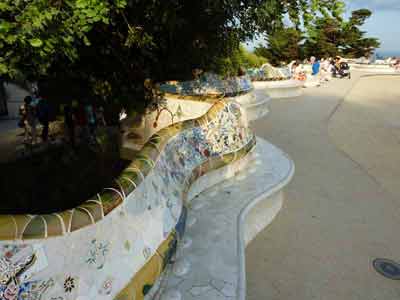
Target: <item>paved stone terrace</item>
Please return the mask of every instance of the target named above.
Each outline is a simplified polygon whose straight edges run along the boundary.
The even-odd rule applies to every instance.
[[[399,163],[400,146],[399,133],[400,101],[399,77],[378,77],[359,80],[359,73],[353,72],[353,79],[336,80],[322,87],[307,89],[301,98],[290,100],[271,100],[271,115],[255,124],[257,135],[265,138],[288,153],[296,163],[296,175],[286,191],[284,208],[272,224],[257,237],[247,248],[247,299],[252,300],[307,300],[316,299],[331,300],[358,299],[369,300],[400,299],[400,282],[385,279],[374,271],[371,264],[375,257],[385,257],[400,261],[400,236],[398,232],[400,222]],[[351,89],[357,84],[357,89]]]

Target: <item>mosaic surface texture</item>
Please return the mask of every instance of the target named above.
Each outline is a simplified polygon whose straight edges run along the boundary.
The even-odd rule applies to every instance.
[[[291,75],[290,76],[290,71],[288,67],[280,68],[276,68],[271,65],[267,63],[268,64],[265,64],[259,68],[253,69],[248,70],[248,72],[249,76],[252,81],[274,81],[285,80],[290,79]]]
[[[255,146],[255,138],[248,128],[246,117],[238,104],[231,102],[219,101],[201,118],[175,124],[162,130],[152,137],[137,157],[116,181],[115,186],[107,188],[77,208],[51,215],[38,215],[0,216],[0,299],[13,300],[38,300],[117,299],[142,299],[150,290],[169,262],[184,232],[187,210],[185,203],[190,186],[196,179],[210,171],[221,167],[246,155]]]
[[[250,79],[248,76],[234,77],[226,79],[221,79],[218,75],[210,73],[205,73],[196,80],[179,82],[175,81],[165,83],[160,86],[161,91],[168,94],[179,95],[183,97],[196,97],[203,98],[204,100],[215,97],[219,98],[228,97],[234,97],[238,95],[252,91],[253,87]]]

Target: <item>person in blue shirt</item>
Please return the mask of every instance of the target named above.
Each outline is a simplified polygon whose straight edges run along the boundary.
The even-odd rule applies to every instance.
[[[315,57],[311,57],[310,59],[312,66],[312,75],[314,76],[319,74],[320,68],[320,64],[319,59],[318,61]]]

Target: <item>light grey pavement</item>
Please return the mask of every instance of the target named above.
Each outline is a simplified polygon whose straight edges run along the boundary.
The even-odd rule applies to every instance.
[[[247,300],[313,299],[329,300],[360,299],[400,299],[400,282],[386,279],[374,271],[371,264],[375,257],[384,257],[400,260],[400,236],[399,231],[400,219],[399,166],[400,144],[399,139],[400,101],[398,97],[400,89],[399,79],[393,77],[360,79],[355,73],[353,79],[336,80],[322,87],[306,89],[303,97],[290,100],[271,100],[271,115],[255,123],[256,134],[267,139],[288,153],[297,165],[294,179],[287,189],[284,207],[273,223],[248,246],[246,255],[247,271]]]
[[[358,82],[356,86],[346,98],[346,100],[333,116],[329,125],[329,133],[336,145],[350,156],[358,163],[363,166],[368,173],[375,178],[380,185],[398,199],[400,195],[400,76],[392,77],[382,76],[365,78]]]

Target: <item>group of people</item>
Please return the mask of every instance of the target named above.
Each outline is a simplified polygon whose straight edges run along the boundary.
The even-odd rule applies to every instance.
[[[94,144],[96,140],[96,128],[99,127],[106,126],[106,123],[104,115],[104,110],[101,106],[96,109],[93,105],[87,102],[81,101],[79,103],[69,104],[65,105],[63,110],[64,112],[65,138],[71,145],[75,146],[77,138],[88,141],[90,144]]]
[[[396,71],[400,72],[400,58],[398,58],[394,61],[393,66],[394,67]]]
[[[322,82],[329,81],[332,77],[332,76],[337,74],[341,68],[341,64],[343,63],[343,59],[339,56],[334,58],[323,58],[320,60],[313,56],[308,60],[304,61],[304,64],[302,64],[298,61],[293,61],[290,68],[291,70],[292,78],[298,80],[303,81],[307,80],[307,73],[303,66],[306,64],[311,64],[311,74],[309,74],[315,78],[318,78]]]
[[[37,127],[39,123],[42,127],[41,138],[43,142],[47,142],[49,135],[49,127],[50,123],[53,119],[50,108],[49,104],[46,99],[37,94],[33,96],[25,96],[23,105],[19,108],[19,114],[20,118],[18,123],[19,127],[24,129],[24,143],[37,144]]]
[[[99,126],[106,126],[103,107],[96,108],[88,102],[82,101],[68,104],[63,107],[64,119],[64,139],[72,145],[75,146],[77,138],[82,141],[84,140],[94,144],[96,140],[96,128]],[[38,142],[38,126],[41,125],[41,132],[40,136],[43,143],[48,142],[49,136],[49,127],[51,122],[55,120],[55,112],[45,98],[36,93],[32,96],[26,96],[19,110],[20,119],[17,126],[24,129],[24,143],[33,145]]]

